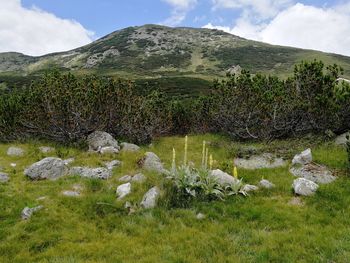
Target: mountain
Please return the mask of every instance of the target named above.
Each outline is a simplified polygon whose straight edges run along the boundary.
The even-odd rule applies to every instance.
[[[38,57],[32,57],[17,53],[0,53],[0,80],[16,79],[18,81],[23,77],[29,79],[38,75],[47,69],[56,68],[66,71],[73,71],[79,73],[90,73],[119,76],[134,79],[168,79],[167,84],[173,81],[173,85],[178,85],[187,79],[191,79],[195,86],[200,86],[206,81],[223,76],[228,72],[238,71],[242,68],[247,69],[254,73],[261,72],[285,77],[292,74],[294,65],[302,60],[320,59],[327,64],[337,63],[345,69],[344,77],[350,77],[350,57],[309,50],[271,45],[264,43],[249,40],[217,30],[188,28],[173,28],[156,25],[146,25],[138,27],[131,27],[116,31],[88,45],[70,51],[45,55]]]

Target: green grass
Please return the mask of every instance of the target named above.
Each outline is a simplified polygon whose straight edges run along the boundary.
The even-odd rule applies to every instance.
[[[36,149],[44,143],[34,142],[18,145],[26,149],[26,156],[21,158],[7,157],[6,152],[9,144],[0,144],[0,167],[10,174],[11,181],[0,185],[0,262],[265,262],[347,262],[350,257],[350,230],[348,226],[350,195],[350,179],[345,176],[346,158],[345,150],[314,138],[299,140],[277,141],[270,143],[253,143],[259,151],[270,151],[288,157],[307,147],[312,147],[316,162],[328,165],[339,175],[337,181],[329,185],[321,186],[315,196],[301,199],[303,206],[297,206],[288,204],[293,197],[291,185],[294,178],[288,171],[288,167],[253,171],[239,169],[239,175],[246,183],[257,184],[263,176],[277,185],[274,190],[262,190],[246,198],[240,197],[233,197],[223,202],[216,201],[209,203],[202,202],[194,203],[189,209],[168,209],[162,206],[153,210],[141,211],[129,215],[123,206],[126,200],[137,204],[149,188],[155,185],[162,186],[163,177],[153,173],[148,173],[139,169],[136,162],[146,151],[152,151],[158,154],[167,166],[171,166],[172,148],[176,147],[178,159],[182,159],[183,147],[183,137],[167,137],[155,141],[152,145],[143,147],[141,153],[122,153],[116,156],[102,156],[84,152],[78,149],[54,146],[57,150],[53,155],[65,158],[76,157],[74,165],[99,166],[105,161],[116,159],[123,161],[122,167],[115,169],[113,178],[105,181],[91,180],[74,177],[65,177],[53,182],[49,181],[32,182],[23,176],[23,169],[34,162],[46,157]],[[199,165],[201,158],[202,140],[208,141],[218,168],[225,168],[224,164],[230,162],[239,149],[250,144],[235,143],[219,135],[189,136],[189,159]],[[132,194],[121,201],[117,201],[115,194],[116,187],[120,184],[117,179],[126,174],[134,174],[140,171],[144,172],[148,180],[143,184],[133,184]],[[26,206],[44,205],[44,209],[33,215],[30,221],[24,222],[20,219],[21,210]],[[61,191],[70,189],[77,184],[83,187],[82,196],[78,198],[70,198],[62,196]],[[197,220],[196,215],[199,211],[207,216],[204,220]],[[10,168],[10,163],[17,163],[17,168]],[[47,197],[42,200],[36,200],[43,196]]]

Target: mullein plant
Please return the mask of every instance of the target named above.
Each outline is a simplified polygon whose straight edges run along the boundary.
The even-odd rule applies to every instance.
[[[346,145],[347,152],[348,156],[348,169],[350,172],[350,135],[349,133],[346,137],[347,140]]]
[[[219,185],[214,177],[210,176],[213,166],[214,162],[213,155],[209,154],[209,150],[206,146],[206,142],[203,140],[201,169],[196,169],[188,165],[188,135],[185,138],[184,154],[183,165],[176,167],[176,152],[173,148],[173,156],[172,161],[171,174],[170,178],[173,180],[177,190],[181,196],[186,197],[195,197],[199,195],[203,196],[210,199],[224,199],[225,196],[229,196],[231,195],[238,194],[241,187],[241,181],[239,180],[237,184],[233,185],[229,185],[224,188]],[[235,167],[233,173],[236,178],[238,178],[237,169]],[[209,160],[209,167],[208,164],[208,158]]]

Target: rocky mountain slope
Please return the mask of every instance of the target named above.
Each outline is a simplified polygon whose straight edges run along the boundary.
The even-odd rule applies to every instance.
[[[9,76],[18,78],[25,76],[29,78],[51,68],[56,68],[67,71],[74,71],[78,73],[92,73],[142,79],[172,77],[182,77],[194,79],[210,80],[216,77],[224,76],[228,72],[234,73],[243,68],[247,69],[254,73],[259,72],[278,75],[284,77],[292,73],[294,65],[302,60],[322,59],[326,64],[336,63],[345,69],[345,77],[350,77],[350,58],[344,56],[294,48],[271,45],[259,42],[244,39],[218,30],[187,28],[173,28],[156,25],[147,25],[139,27],[130,27],[112,33],[88,45],[66,52],[50,54],[39,57],[32,57],[17,53],[0,53],[0,81],[4,82]],[[193,86],[201,86],[202,82],[196,82]]]

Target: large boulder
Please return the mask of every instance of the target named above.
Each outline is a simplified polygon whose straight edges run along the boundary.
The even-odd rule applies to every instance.
[[[154,171],[160,173],[167,173],[167,171],[165,170],[163,165],[160,159],[155,153],[151,152],[147,152],[144,157],[140,162],[141,166],[146,170],[150,171]]]
[[[24,155],[24,150],[22,148],[16,147],[9,147],[7,151],[7,155],[9,156],[20,157]]]
[[[9,178],[7,173],[4,173],[0,172],[0,183],[5,183],[9,181]]]
[[[99,168],[78,167],[77,167],[72,167],[69,172],[69,174],[74,176],[74,175],[83,177],[87,178],[96,179],[108,179],[111,175],[111,171],[106,168],[99,167]]]
[[[33,180],[45,180],[43,179],[55,180],[63,176],[67,175],[68,171],[68,169],[64,161],[61,159],[53,157],[48,157],[38,162],[33,164],[24,171],[24,174]]]
[[[124,143],[126,142],[122,143],[121,142],[122,151],[132,152],[136,152],[140,150],[140,147],[134,144],[128,143]]]
[[[238,167],[246,169],[254,169],[271,168],[275,168],[279,167],[284,166],[288,163],[287,162],[281,158],[277,158],[272,155],[273,154],[266,153],[265,154],[259,155],[255,155],[248,158],[235,158],[234,161],[235,165]]]
[[[310,163],[305,165],[299,166],[293,166],[290,170],[290,171],[294,176],[304,178],[314,182],[318,184],[327,184],[333,182],[336,178],[332,173],[331,171],[327,169],[327,167],[321,165]]]
[[[117,187],[116,193],[118,197],[118,200],[120,200],[124,198],[126,196],[131,193],[131,183],[126,183],[124,184],[123,184]]]
[[[312,162],[312,153],[310,148],[306,150],[299,154],[295,155],[292,161],[292,165],[298,165],[296,164],[303,165],[308,164]]]
[[[98,151],[102,149],[102,148],[109,147],[116,148],[114,149],[120,151],[120,148],[117,141],[113,138],[113,136],[108,133],[101,131],[95,131],[87,137],[87,141],[89,146],[89,150],[92,151]]]
[[[216,170],[212,170],[210,173],[210,175],[217,183],[218,184],[223,187],[237,183],[239,183],[239,180],[228,174],[218,169]]]
[[[336,136],[335,143],[337,145],[345,146],[347,141],[347,140],[346,136],[349,135],[350,137],[350,132],[345,132],[347,133],[342,134],[337,137]]]
[[[295,179],[292,185],[294,192],[299,195],[305,196],[309,196],[314,194],[317,190],[319,186],[315,183],[312,181],[308,180],[304,178],[297,178],[299,179]]]
[[[42,209],[44,207],[42,206],[36,206],[38,207],[28,208],[30,207],[25,207],[22,211],[21,216],[22,220],[29,220],[33,214],[34,213]]]
[[[157,201],[160,195],[160,191],[158,187],[153,187],[144,195],[142,200],[141,205],[143,208],[148,209],[156,207],[157,203]]]

